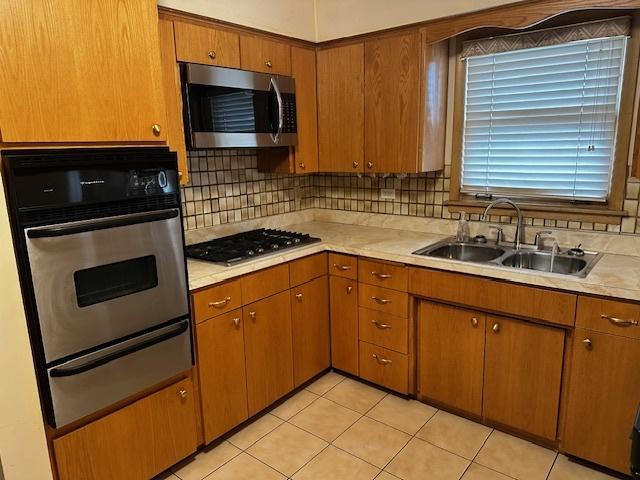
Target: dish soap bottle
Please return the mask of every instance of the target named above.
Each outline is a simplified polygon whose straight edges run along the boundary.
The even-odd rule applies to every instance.
[[[460,218],[458,224],[456,236],[456,241],[461,242],[468,242],[470,237],[469,229],[469,225],[466,216],[466,212],[460,212]]]

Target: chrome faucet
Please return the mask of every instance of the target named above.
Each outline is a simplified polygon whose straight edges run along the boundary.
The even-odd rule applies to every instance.
[[[521,243],[522,216],[522,213],[519,207],[511,200],[507,198],[498,198],[489,204],[485,209],[481,217],[481,220],[486,220],[488,212],[495,206],[505,204],[510,206],[514,208],[517,214],[517,222],[514,243],[514,245],[517,250],[520,249]]]

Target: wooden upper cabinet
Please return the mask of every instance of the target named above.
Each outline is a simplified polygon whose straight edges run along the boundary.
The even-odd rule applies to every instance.
[[[291,46],[282,42],[254,36],[240,36],[240,47],[241,69],[266,73],[270,73],[291,76]]]
[[[107,0],[99,2],[39,0],[5,0],[0,3],[0,55],[2,66],[0,70],[0,138],[3,143],[114,142],[156,142],[166,140],[165,109],[158,42],[158,16],[156,0]]]
[[[291,72],[296,84],[297,144],[295,148],[295,173],[310,173],[318,171],[317,111],[316,84],[316,55],[315,50],[301,47],[291,47]]]
[[[178,157],[178,168],[181,183],[186,184],[188,180],[187,155],[185,141],[185,137],[183,125],[182,104],[180,77],[176,57],[174,38],[174,27],[173,22],[161,19],[159,23],[159,33],[161,60],[163,88],[166,110],[166,132],[167,142],[171,150],[176,152]]]
[[[238,34],[205,26],[196,25],[189,23],[176,21],[174,25],[175,31],[176,57],[178,61],[211,65],[233,68],[240,68],[240,43]]]
[[[323,49],[317,52],[317,64],[318,126],[319,170],[323,172],[364,172],[364,44],[359,44]]]
[[[365,171],[378,172],[419,172],[417,157],[418,147],[420,100],[420,81],[421,50],[420,33],[415,33],[384,38],[365,42],[365,126]]]

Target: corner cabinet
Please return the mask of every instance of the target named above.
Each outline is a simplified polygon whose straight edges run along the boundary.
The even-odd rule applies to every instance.
[[[158,38],[158,16],[156,0],[107,0],[99,2],[58,2],[50,0],[5,0],[0,3],[0,31],[2,35],[2,68],[0,72],[0,139],[3,144],[17,143],[144,142],[165,142],[165,112]]]

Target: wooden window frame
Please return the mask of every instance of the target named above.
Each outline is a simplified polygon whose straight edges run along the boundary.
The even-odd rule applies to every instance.
[[[638,69],[638,58],[640,54],[640,13],[635,12],[632,17],[632,30],[628,45],[627,60],[624,68],[622,88],[610,193],[608,201],[604,204],[600,202],[585,202],[575,203],[546,200],[537,202],[530,199],[522,199],[517,202],[527,217],[558,220],[588,222],[618,225],[628,213],[623,210],[626,186],[630,144],[632,137],[632,129]],[[486,30],[482,35],[472,32],[458,36],[456,43],[456,67],[454,85],[451,173],[449,199],[445,204],[450,212],[482,213],[484,209],[490,202],[473,198],[460,192],[464,118],[466,65],[461,56],[463,41],[487,36]],[[513,211],[496,209],[495,215],[511,215]],[[577,22],[574,17],[563,22],[564,26]],[[539,25],[535,29],[545,28],[546,23]]]

